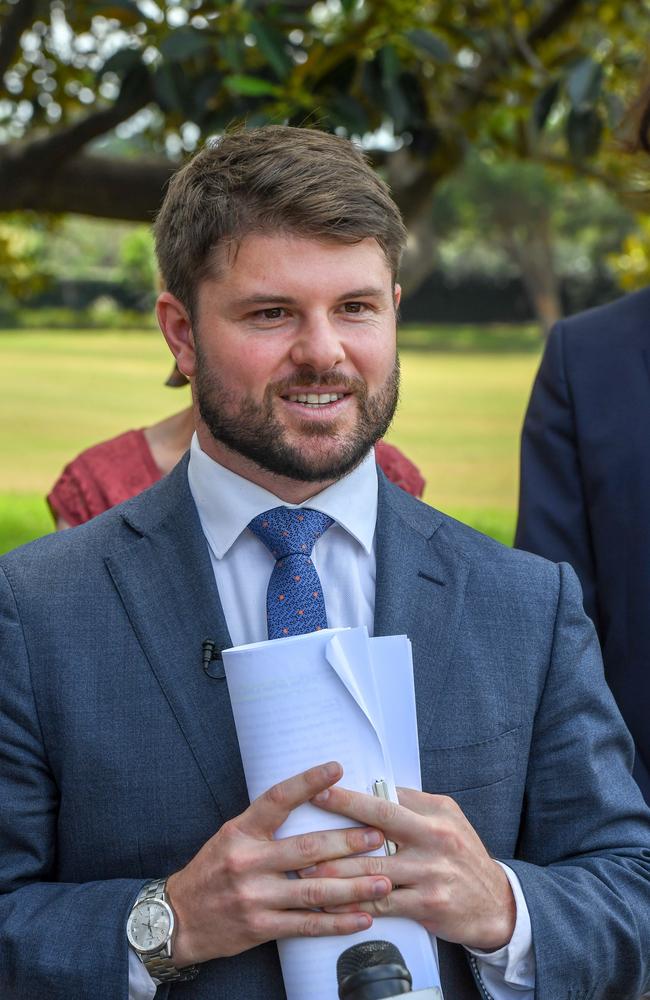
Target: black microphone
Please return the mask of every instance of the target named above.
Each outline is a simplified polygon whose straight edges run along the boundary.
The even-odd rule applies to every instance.
[[[386,941],[376,940],[362,942],[350,947],[340,955],[337,964],[338,995],[340,1000],[378,1000],[412,992],[412,977],[405,964],[403,956],[396,946]]]
[[[206,639],[202,643],[202,663],[203,669],[206,675],[214,679],[225,679],[225,670],[222,659],[221,652],[214,640]]]

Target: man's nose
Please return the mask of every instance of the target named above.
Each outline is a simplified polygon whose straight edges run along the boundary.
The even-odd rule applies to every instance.
[[[340,333],[328,317],[313,317],[303,323],[292,345],[291,352],[291,359],[297,367],[307,366],[318,372],[324,372],[330,370],[345,359],[345,351]]]

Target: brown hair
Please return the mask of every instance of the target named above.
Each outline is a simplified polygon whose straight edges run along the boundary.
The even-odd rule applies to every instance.
[[[369,237],[378,240],[395,279],[407,234],[402,219],[385,183],[374,173],[363,153],[348,140],[313,129],[278,126],[266,126],[254,129],[233,131],[208,144],[173,176],[154,226],[158,262],[166,288],[193,314],[198,284],[215,270],[217,250],[253,232],[287,232],[308,238],[352,244]]]

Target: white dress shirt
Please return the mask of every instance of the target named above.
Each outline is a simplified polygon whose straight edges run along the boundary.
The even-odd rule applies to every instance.
[[[233,646],[266,640],[266,590],[276,560],[264,544],[247,527],[255,516],[278,506],[307,506],[326,514],[336,521],[315,543],[311,558],[323,586],[329,627],[364,626],[373,634],[376,567],[374,535],[377,515],[377,473],[373,451],[347,476],[300,505],[288,504],[266,490],[217,464],[202,451],[195,433],[192,440],[188,475],[189,483],[209,549],[219,596]],[[507,866],[502,865],[514,892],[517,910],[516,926],[509,944],[495,953],[472,951],[479,973],[494,1000],[533,1000],[535,975],[530,918],[518,878]],[[156,987],[135,954],[130,955],[129,1000],[152,1000]]]

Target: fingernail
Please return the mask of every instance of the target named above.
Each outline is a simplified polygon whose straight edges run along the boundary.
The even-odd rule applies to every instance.
[[[341,770],[340,765],[336,762],[332,762],[325,765],[324,770],[327,777],[335,781],[339,776]]]
[[[316,872],[317,866],[314,865],[300,870],[299,873],[300,876],[308,876]]]
[[[383,841],[383,835],[378,831],[369,831],[364,834],[364,843],[369,847],[376,847],[380,846]]]
[[[356,925],[360,931],[361,930],[368,928],[372,922],[371,918],[369,914],[360,914],[356,920]]]
[[[375,881],[372,886],[372,891],[375,896],[385,895],[389,888],[386,880],[382,878]]]
[[[329,797],[330,793],[329,788],[318,793],[314,796],[312,801],[318,803],[324,803]]]

